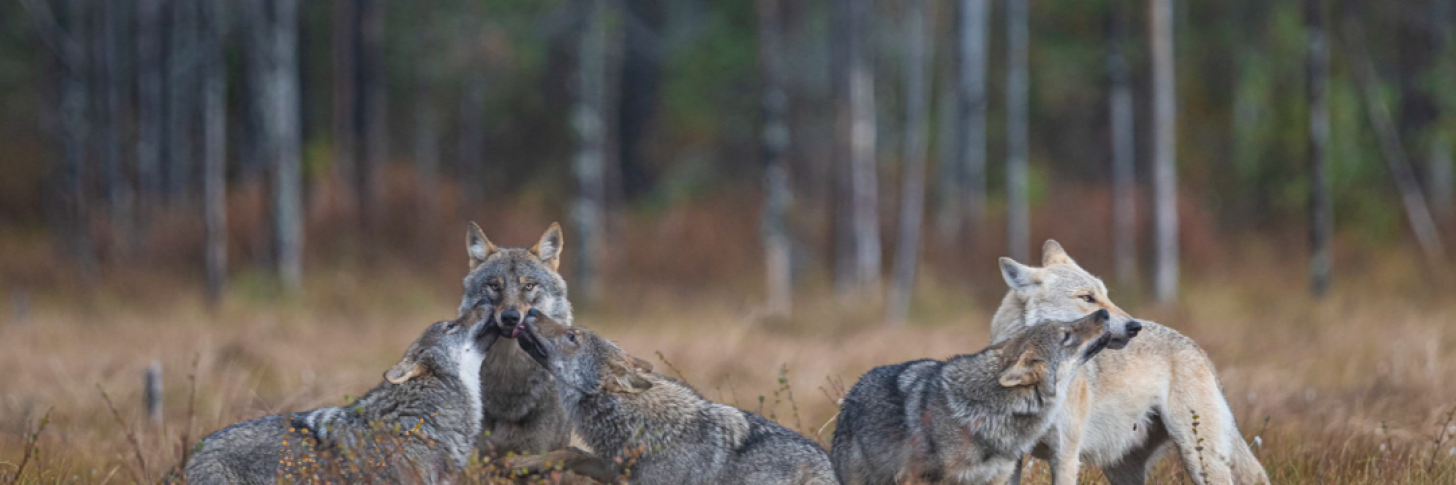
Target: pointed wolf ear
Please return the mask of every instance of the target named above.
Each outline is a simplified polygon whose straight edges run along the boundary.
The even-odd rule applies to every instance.
[[[477,266],[482,263],[490,256],[497,252],[497,248],[488,240],[479,226],[471,221],[467,233],[467,250],[469,257],[469,266],[472,270]]]
[[[561,229],[558,223],[553,222],[535,245],[530,248],[530,253],[536,256],[554,271],[558,269],[559,265],[559,259],[563,246],[563,238]]]
[[[614,359],[608,361],[608,372],[603,381],[603,389],[608,392],[616,393],[635,394],[648,390],[652,387],[652,383],[642,376],[642,372],[650,372],[651,364],[628,355],[625,359],[618,360]],[[641,369],[644,365],[647,369]]]
[[[392,384],[401,384],[421,375],[425,373],[425,367],[421,364],[415,362],[410,357],[406,357],[394,366],[385,372],[384,376],[386,380]]]
[[[1003,278],[1010,288],[1014,290],[1024,290],[1040,284],[1038,276],[1038,269],[1021,264],[1007,257],[1001,257],[999,262]]]
[[[1058,242],[1052,239],[1048,239],[1043,246],[1043,251],[1042,266],[1049,266],[1055,264],[1066,264],[1076,266],[1077,264],[1066,252]]]
[[[1002,373],[998,381],[1003,387],[1009,388],[1033,385],[1043,381],[1047,372],[1047,362],[1035,360],[1035,352],[1031,349],[1027,349],[1021,355],[1016,362]]]
[[[642,359],[631,356],[627,357],[632,368],[639,372],[651,372],[654,370],[654,366],[649,362]]]

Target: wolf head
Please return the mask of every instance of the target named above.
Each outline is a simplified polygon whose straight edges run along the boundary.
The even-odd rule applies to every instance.
[[[613,343],[584,328],[563,325],[534,310],[522,325],[517,340],[520,346],[536,361],[551,372],[561,387],[581,395],[595,395],[603,393],[617,393],[636,394],[651,388],[653,384],[642,375],[654,369],[650,363],[631,356]]]
[[[1071,322],[1045,322],[1025,329],[1003,347],[1001,367],[998,383],[1005,388],[1034,387],[1043,396],[1055,396],[1070,383],[1074,374],[1081,365],[1107,347],[1113,338],[1108,328],[1110,317],[1108,310],[1100,309],[1091,314]]]
[[[1143,325],[1113,303],[1103,282],[1079,266],[1055,240],[1049,240],[1044,244],[1042,267],[1027,266],[1008,258],[1000,258],[1000,268],[1004,279],[1011,289],[1008,304],[1014,300],[1022,314],[1021,322],[1027,325],[1050,321],[1070,321],[1098,310],[1107,310],[1111,317],[1112,338],[1109,347],[1115,349],[1123,348],[1141,330]]]
[[[492,309],[488,319],[490,324],[499,326],[506,337],[514,336],[515,328],[529,311],[535,309],[567,325],[572,324],[572,312],[567,296],[567,285],[558,272],[563,240],[560,225],[553,223],[544,233],[536,244],[529,248],[498,248],[487,239],[477,224],[472,222],[467,233],[467,248],[470,270],[463,282],[464,290],[459,311],[462,315],[474,308],[484,306]]]
[[[477,396],[479,387],[479,370],[488,350],[500,336],[500,329],[486,323],[486,309],[477,308],[454,320],[437,322],[429,326],[420,337],[408,347],[402,359],[384,374],[385,380],[392,384],[401,385],[421,376],[433,376],[439,379],[459,381],[467,389],[474,389]]]

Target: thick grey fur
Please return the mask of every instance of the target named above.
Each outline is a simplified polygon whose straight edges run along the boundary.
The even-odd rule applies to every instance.
[[[956,356],[944,361],[925,359],[878,367],[865,374],[844,398],[830,452],[838,479],[844,484],[951,483],[1002,483],[1009,480],[1017,462],[1028,452],[1050,425],[1077,368],[1109,343],[1108,312],[1100,311],[1075,322],[1032,327],[1002,344],[994,345],[974,354]],[[1008,386],[1006,378],[1014,367],[1042,364],[1038,380],[1028,385]]]
[[[350,483],[443,483],[473,455],[480,424],[478,384],[467,381],[480,378],[476,372],[461,372],[462,368],[473,370],[498,334],[476,319],[477,323],[439,322],[431,325],[409,349],[401,363],[385,375],[393,380],[396,372],[419,363],[421,372],[397,385],[388,380],[347,406],[322,408],[304,412],[269,416],[231,425],[203,439],[183,470],[187,482],[194,485],[261,484],[303,480],[299,474],[316,472]]]

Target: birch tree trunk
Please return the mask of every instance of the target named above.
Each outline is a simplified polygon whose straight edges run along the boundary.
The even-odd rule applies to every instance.
[[[607,0],[580,0],[584,2],[582,11],[585,24],[578,51],[577,97],[573,111],[573,120],[579,144],[573,167],[578,186],[578,190],[573,209],[573,217],[578,235],[576,249],[577,279],[575,285],[584,301],[595,301],[601,288],[601,251],[604,246],[606,184],[605,180],[606,138],[606,93],[607,87],[606,54],[607,34],[606,30]]]
[[[1394,120],[1379,90],[1377,72],[1368,54],[1362,30],[1353,17],[1348,17],[1345,25],[1348,36],[1348,44],[1352,53],[1354,76],[1365,97],[1366,113],[1378,137],[1387,167],[1400,194],[1408,221],[1431,267],[1445,269],[1448,263],[1446,253],[1419,182],[1408,160]]]
[[[302,200],[302,177],[300,157],[299,83],[297,49],[297,0],[251,0],[245,2],[252,25],[252,38],[249,46],[259,98],[263,157],[271,166],[271,208],[273,224],[276,268],[285,292],[296,295],[302,284],[302,255],[304,242]]]
[[[201,50],[204,162],[203,185],[204,194],[206,294],[209,305],[215,308],[220,302],[225,289],[227,270],[227,240],[226,181],[225,177],[227,126],[226,99],[226,68],[223,56],[223,44],[227,27],[224,16],[225,0],[201,0],[201,23],[204,27]]]
[[[872,294],[880,290],[881,254],[882,250],[879,231],[876,144],[876,115],[873,67],[867,40],[871,38],[873,2],[867,0],[851,0],[851,26],[853,32],[849,40],[849,90],[851,114],[851,179],[856,285],[856,293]]]
[[[903,325],[907,316],[916,274],[923,213],[925,165],[928,152],[927,122],[930,86],[928,73],[933,49],[928,45],[932,24],[927,22],[927,0],[909,0],[906,13],[906,116],[899,232],[894,263],[894,276],[886,308],[885,321],[890,325]]]
[[[1155,294],[1158,301],[1167,303],[1177,298],[1179,274],[1176,155],[1176,121],[1172,0],[1150,0],[1149,29],[1152,46],[1154,135],[1154,179],[1156,254]]]
[[[762,155],[764,159],[765,199],[762,220],[762,232],[764,240],[767,307],[769,314],[786,317],[792,313],[793,290],[792,281],[792,248],[788,228],[788,217],[792,200],[786,154],[791,137],[786,119],[788,106],[783,59],[783,29],[780,0],[758,0],[756,6],[758,11],[760,60],[762,72]]]
[[[1008,0],[1007,5],[1008,66],[1006,91],[1007,103],[1007,221],[1008,255],[1019,261],[1029,261],[1030,235],[1028,184],[1028,42],[1028,0]]]
[[[1129,283],[1135,280],[1137,275],[1137,242],[1135,164],[1136,157],[1134,107],[1130,70],[1126,59],[1127,37],[1126,2],[1115,0],[1110,7],[1108,67],[1111,89],[1109,100],[1109,113],[1112,141],[1112,160],[1113,236],[1115,273],[1119,281]]]
[[[1310,182],[1309,219],[1311,292],[1317,297],[1324,297],[1330,284],[1333,260],[1330,246],[1333,235],[1334,214],[1330,191],[1327,166],[1327,158],[1330,128],[1328,102],[1329,53],[1325,32],[1325,14],[1322,0],[1304,0],[1304,9],[1307,49],[1306,93],[1309,110],[1309,132],[1308,149]]]
[[[973,238],[978,237],[984,226],[986,208],[987,110],[987,68],[989,27],[989,11],[988,0],[960,0],[960,22],[958,27],[959,83],[959,97],[958,123],[961,129],[962,145],[960,151],[963,204],[969,230]]]

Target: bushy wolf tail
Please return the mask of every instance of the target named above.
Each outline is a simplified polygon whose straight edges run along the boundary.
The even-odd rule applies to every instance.
[[[1271,484],[1267,472],[1239,433],[1234,431],[1233,440],[1234,444],[1231,456],[1231,469],[1234,483],[1241,485]]]

